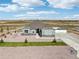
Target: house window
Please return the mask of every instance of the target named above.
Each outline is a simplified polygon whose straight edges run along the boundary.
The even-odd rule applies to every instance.
[[[28,30],[24,30],[25,33],[28,33]]]

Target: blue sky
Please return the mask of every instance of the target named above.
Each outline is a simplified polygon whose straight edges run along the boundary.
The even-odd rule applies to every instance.
[[[59,20],[57,19],[63,20],[67,20],[65,19],[69,20],[73,19],[71,20],[78,20],[79,18],[79,0],[0,0],[0,19],[3,20],[13,20],[24,19],[28,19],[26,20],[30,19],[34,20],[32,19],[39,19],[43,20],[41,19],[50,20],[54,20],[52,19]]]

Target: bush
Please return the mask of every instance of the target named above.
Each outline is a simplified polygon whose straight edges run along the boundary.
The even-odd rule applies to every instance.
[[[16,34],[16,31],[15,32]]]
[[[4,43],[4,40],[2,39],[1,38],[0,43]]]
[[[4,38],[8,37],[6,36],[5,34]]]
[[[26,37],[25,42],[26,44],[28,42]]]
[[[56,42],[55,38],[52,42],[52,43],[56,43]]]
[[[10,34],[10,32],[7,32],[7,34]]]

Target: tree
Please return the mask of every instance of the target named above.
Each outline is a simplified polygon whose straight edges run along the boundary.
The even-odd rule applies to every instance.
[[[7,34],[11,33],[9,31],[9,27],[7,25],[7,29],[5,30],[7,30]]]
[[[7,30],[9,33],[9,27],[7,25]]]
[[[53,29],[54,35],[53,36],[54,38],[52,42],[55,43],[56,43],[56,38],[55,33],[55,29]]]
[[[1,26],[1,32],[3,32],[3,28]]]
[[[4,41],[1,37],[0,43],[4,43]]]
[[[25,39],[25,43],[27,43],[28,42],[26,37]]]
[[[16,34],[16,31],[15,32]]]

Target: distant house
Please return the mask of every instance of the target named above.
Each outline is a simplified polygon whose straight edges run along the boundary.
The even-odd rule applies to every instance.
[[[38,34],[40,37],[43,36],[49,37],[50,36],[54,36],[54,31],[53,27],[51,27],[45,24],[40,21],[36,21],[32,22],[29,26],[25,25],[25,26],[22,30],[22,35],[34,35]]]

